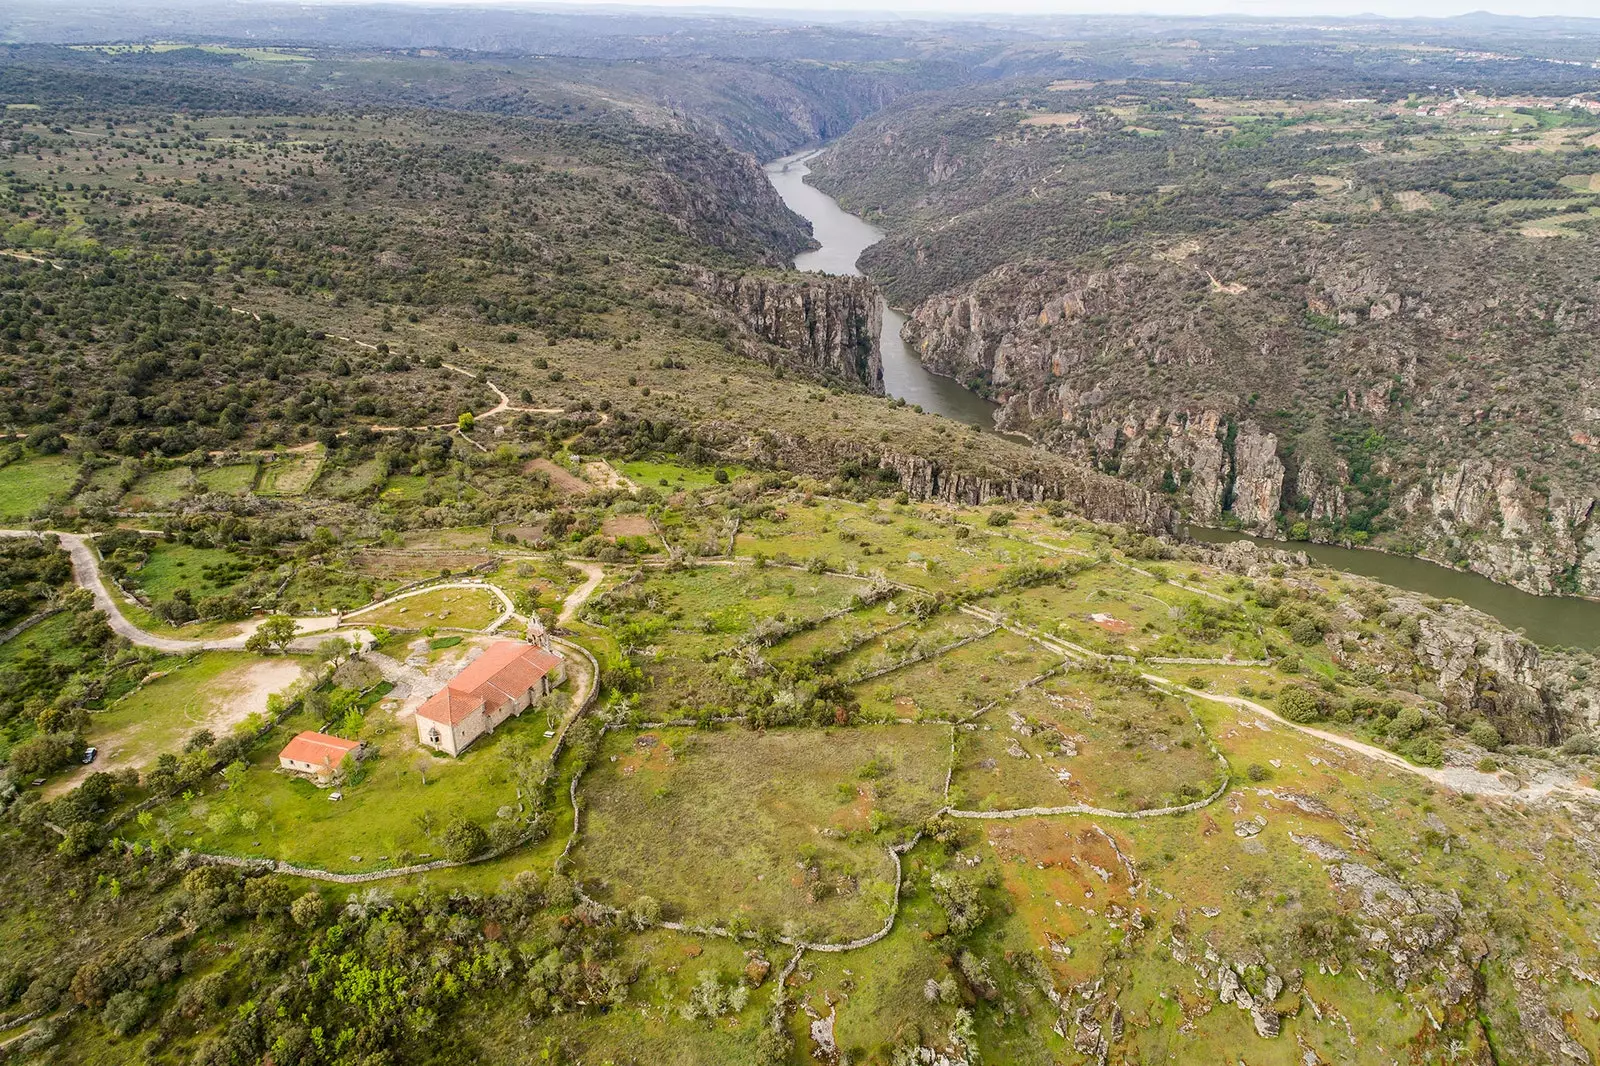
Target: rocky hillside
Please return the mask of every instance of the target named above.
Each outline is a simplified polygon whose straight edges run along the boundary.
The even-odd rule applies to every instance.
[[[1279,537],[1358,543],[1429,556],[1535,592],[1600,595],[1600,288],[1600,249],[1592,239],[1599,184],[1589,117],[1537,140],[1541,122],[1566,122],[1564,98],[1510,110],[1490,97],[1425,100],[1407,110],[1392,100],[1217,100],[1193,86],[1143,90],[1086,80],[958,91],[895,105],[854,131],[814,166],[819,184],[890,232],[861,264],[911,316],[905,336],[927,365],[1005,404],[1001,422],[1054,450],[1169,495],[1191,520]],[[1523,115],[1484,152],[1479,131],[1502,116]]]
[[[884,392],[878,339],[881,327],[881,299],[875,286],[861,278],[833,277],[771,277],[759,275],[721,273],[703,268],[687,267],[692,285],[738,327],[747,356],[796,372],[799,376],[845,384],[880,396]]]
[[[1596,521],[1594,421],[1599,414],[1593,359],[1573,356],[1592,342],[1596,324],[1578,301],[1548,308],[1531,248],[1514,238],[1465,250],[1400,231],[1387,243],[1411,245],[1399,270],[1376,251],[1371,235],[1299,241],[1272,254],[1229,253],[1221,241],[1188,251],[1177,263],[1158,259],[1091,272],[1051,263],[1004,267],[920,304],[908,321],[905,337],[928,365],[1006,401],[1000,420],[1053,448],[1173,496],[1192,521],[1233,525],[1264,535],[1348,537],[1417,550],[1534,591],[1600,594],[1600,521]],[[1466,253],[1524,266],[1493,297],[1476,291],[1460,275],[1425,269]],[[1553,422],[1560,435],[1541,439],[1535,430]],[[1551,368],[1534,381],[1524,375],[1532,364]]]

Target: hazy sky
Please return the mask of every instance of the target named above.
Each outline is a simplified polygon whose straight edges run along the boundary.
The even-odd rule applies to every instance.
[[[1535,16],[1544,15],[1600,17],[1600,0],[803,0],[629,0],[628,6],[710,9],[721,8],[803,15],[805,11],[854,12],[866,15],[876,12],[958,14],[1026,13],[1035,14],[1107,13],[1200,15],[1226,14],[1317,16],[1347,16],[1374,14],[1393,17],[1416,16],[1449,16],[1484,10],[1507,15]],[[467,2],[512,6],[605,6],[579,0],[546,0],[530,5],[513,0],[463,0]]]

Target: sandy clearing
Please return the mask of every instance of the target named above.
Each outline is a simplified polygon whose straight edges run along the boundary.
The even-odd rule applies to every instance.
[[[300,679],[304,669],[301,660],[287,658],[269,658],[245,664],[219,676],[207,689],[208,700],[202,709],[192,706],[183,709],[183,717],[189,724],[188,735],[205,728],[221,738],[253,713],[265,712],[269,696],[287,689]],[[100,752],[94,764],[79,767],[51,783],[43,792],[48,798],[70,790],[93,772],[112,771],[128,767],[139,768],[159,754],[156,749],[137,743],[140,727],[129,726],[104,736],[89,736]]]
[[[583,464],[584,475],[592,482],[605,489],[619,489],[634,493],[638,492],[638,486],[605,461],[591,461]]]
[[[524,473],[542,472],[548,476],[553,488],[564,493],[576,495],[586,494],[593,489],[591,485],[549,459],[535,459],[524,465]]]

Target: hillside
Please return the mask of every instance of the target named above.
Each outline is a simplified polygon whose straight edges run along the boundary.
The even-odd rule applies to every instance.
[[[137,1062],[176,1066],[1106,1066],[1161,1062],[1583,1064],[1600,1057],[1600,651],[1585,632],[1542,645],[1470,606],[1325,568],[1296,550],[1181,541],[1182,518],[1460,554],[1499,578],[1570,591],[1592,580],[1594,465],[1578,436],[1594,387],[1589,248],[1588,119],[1542,106],[1484,149],[1465,106],[1449,139],[1322,96],[1270,119],[1243,97],[1132,85],[1017,89],[1070,53],[1112,71],[1180,71],[1245,28],[1321,56],[1394,28],[1221,19],[831,23],[663,15],[280,6],[185,7],[183,0],[117,13],[97,6],[7,9],[0,69],[0,1060],[43,1066]],[[811,239],[756,160],[845,130],[825,178],[891,231],[862,278],[790,270]],[[951,421],[885,394],[882,293],[916,306],[906,331],[927,364],[1004,400],[1003,420],[1044,445]],[[1574,23],[1539,32],[1494,19],[1425,29],[1567,57]],[[1353,64],[1375,78],[1399,69],[1391,49]],[[1497,60],[1513,82],[1550,59]],[[1243,49],[1217,77],[1250,75]]]
[[[1595,520],[1600,365],[1595,364],[1595,197],[1600,103],[1542,95],[1435,94],[1411,80],[1372,99],[1334,99],[1339,73],[1276,99],[1271,71],[1259,88],[1223,95],[1210,85],[1074,80],[969,90],[896,105],[855,130],[816,164],[820,185],[891,232],[862,265],[911,311],[905,335],[927,365],[1005,403],[1000,422],[1060,452],[1170,496],[1190,520],[1278,536],[1359,543],[1424,554],[1539,593],[1600,594],[1600,529]]]

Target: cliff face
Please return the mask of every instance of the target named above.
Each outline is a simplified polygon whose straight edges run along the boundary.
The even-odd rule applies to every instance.
[[[874,285],[860,277],[810,277],[792,280],[752,275],[726,274],[698,267],[688,268],[693,286],[736,325],[743,337],[746,356],[791,370],[800,376],[843,384],[878,395],[883,395],[882,365],[878,339],[881,328],[881,301]]]
[[[813,246],[808,223],[785,206],[755,159],[707,138],[655,131],[648,152],[651,168],[640,174],[632,187],[641,200],[670,217],[682,232],[707,245],[723,249],[747,260],[774,267],[788,264],[801,251]]]
[[[1169,496],[1192,521],[1235,525],[1259,535],[1368,543],[1453,563],[1534,592],[1600,595],[1600,467],[1590,432],[1575,428],[1600,419],[1599,379],[1584,376],[1585,358],[1570,355],[1592,324],[1571,309],[1551,318],[1530,294],[1511,292],[1473,304],[1455,292],[1432,303],[1372,265],[1318,257],[1295,262],[1304,280],[1297,304],[1189,262],[1154,260],[1091,272],[1049,262],[1007,266],[926,300],[910,316],[903,336],[926,364],[1002,401],[1001,427],[1025,432],[1051,449]],[[1543,357],[1531,347],[1484,353],[1472,338],[1492,325],[1501,331],[1536,329],[1562,357],[1562,371],[1546,377],[1518,369]]]
[[[780,435],[767,433],[740,441],[734,449],[756,460],[783,466],[820,477],[833,476],[846,462],[892,471],[898,486],[914,499],[969,505],[1002,502],[1040,503],[1059,499],[1073,512],[1095,521],[1125,524],[1152,534],[1172,531],[1175,515],[1168,499],[1134,485],[1017,445],[997,444],[997,450],[983,456],[964,459],[898,452],[829,436]]]

